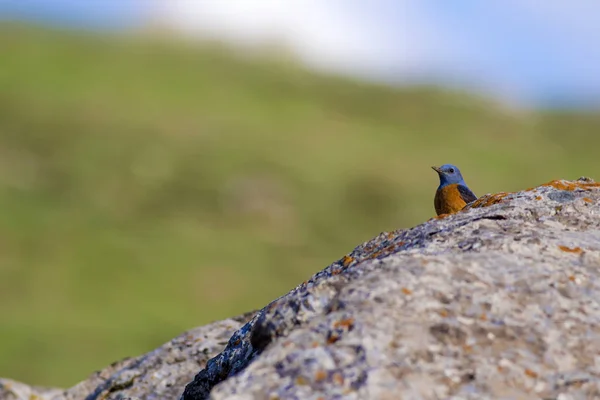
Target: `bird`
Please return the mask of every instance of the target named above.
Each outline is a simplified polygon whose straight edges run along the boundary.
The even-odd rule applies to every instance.
[[[477,196],[469,189],[464,180],[460,171],[456,166],[450,164],[446,164],[439,167],[432,166],[432,169],[438,173],[440,182],[435,195],[434,201],[434,205],[437,215],[448,214],[452,214],[462,210],[467,204],[476,200]]]

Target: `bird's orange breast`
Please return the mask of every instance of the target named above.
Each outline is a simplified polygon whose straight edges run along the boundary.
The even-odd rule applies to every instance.
[[[458,184],[450,184],[452,185],[447,185],[442,188],[437,190],[434,200],[434,204],[437,215],[446,214],[450,214],[455,213],[461,210],[465,207],[466,203],[463,199],[458,189]]]

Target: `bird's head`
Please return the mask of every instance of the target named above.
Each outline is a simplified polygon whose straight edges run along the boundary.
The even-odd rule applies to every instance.
[[[450,164],[446,164],[439,167],[431,167],[438,173],[440,181],[440,188],[446,185],[455,184],[464,184],[464,181],[460,171],[456,166]]]

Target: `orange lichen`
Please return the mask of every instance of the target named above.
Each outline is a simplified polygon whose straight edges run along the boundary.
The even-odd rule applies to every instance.
[[[347,255],[342,258],[342,264],[345,268],[346,267],[351,264],[354,260],[355,259]]]
[[[572,248],[566,246],[560,245],[559,244],[558,248],[562,251],[569,253],[581,254],[583,251],[580,247],[576,247]]]
[[[354,323],[354,318],[350,317],[335,322],[334,324],[334,328],[341,328],[339,327],[348,328],[346,329],[352,328],[352,327]]]
[[[469,206],[472,208],[479,208],[488,207],[502,202],[503,199],[511,193],[507,192],[499,192],[499,193],[488,195],[483,196],[475,201]]]
[[[341,338],[338,335],[334,334],[333,334],[327,338],[327,344],[333,344],[339,340]]]
[[[326,379],[327,378],[327,374],[325,371],[321,370],[320,370],[315,373],[315,381],[320,382]]]
[[[575,282],[576,278],[574,275],[570,275],[569,278],[569,280],[573,282],[574,280]]]
[[[409,289],[404,287],[401,289],[403,294],[407,295],[411,295],[412,293],[413,292]]]
[[[480,314],[479,319],[483,321],[487,321],[487,315],[485,313],[481,313],[483,314]]]
[[[307,385],[308,383],[306,379],[302,376],[298,376],[296,379],[296,384],[299,385]]]
[[[584,202],[591,203],[593,202],[593,200],[587,197],[584,197],[583,200]]]
[[[600,183],[590,182],[584,182],[578,181],[574,182],[562,180],[554,180],[540,186],[545,187],[552,187],[559,190],[568,191],[573,191],[577,189],[590,190],[594,188],[600,188]]]
[[[445,318],[449,315],[448,314],[447,310],[441,310],[437,313],[442,317]]]
[[[530,369],[525,369],[525,375],[526,375],[531,378],[536,379],[538,376],[538,374],[534,371]]]
[[[388,246],[383,250],[390,253],[394,251],[396,249],[396,245],[394,244]]]
[[[314,348],[319,347],[319,345],[320,345],[318,341],[314,341],[311,343],[311,347]]]
[[[341,373],[337,372],[333,374],[332,379],[334,383],[338,385],[342,385],[344,383],[344,379]]]
[[[372,254],[371,255],[369,258],[373,259],[378,257],[380,256],[382,252],[380,251],[378,251]]]
[[[555,180],[539,186],[542,187],[552,187],[559,190],[569,191],[573,191],[577,189],[587,190],[591,190],[594,188],[600,188],[600,183],[578,181],[574,182],[562,180]],[[490,206],[496,204],[501,203],[505,197],[513,192],[499,192],[499,193],[487,195],[481,197],[466,207],[467,208],[481,208]],[[537,188],[527,188],[525,192],[537,192]],[[542,196],[536,196],[535,200],[542,200]],[[592,200],[588,198],[584,198],[584,201],[588,202],[592,202]]]

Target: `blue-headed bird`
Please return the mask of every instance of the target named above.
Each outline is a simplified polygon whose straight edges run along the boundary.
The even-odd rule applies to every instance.
[[[435,195],[434,204],[437,215],[455,213],[461,210],[468,204],[476,200],[477,196],[469,189],[464,180],[460,171],[456,166],[450,164],[446,164],[439,167],[431,167],[438,173],[440,182]]]

